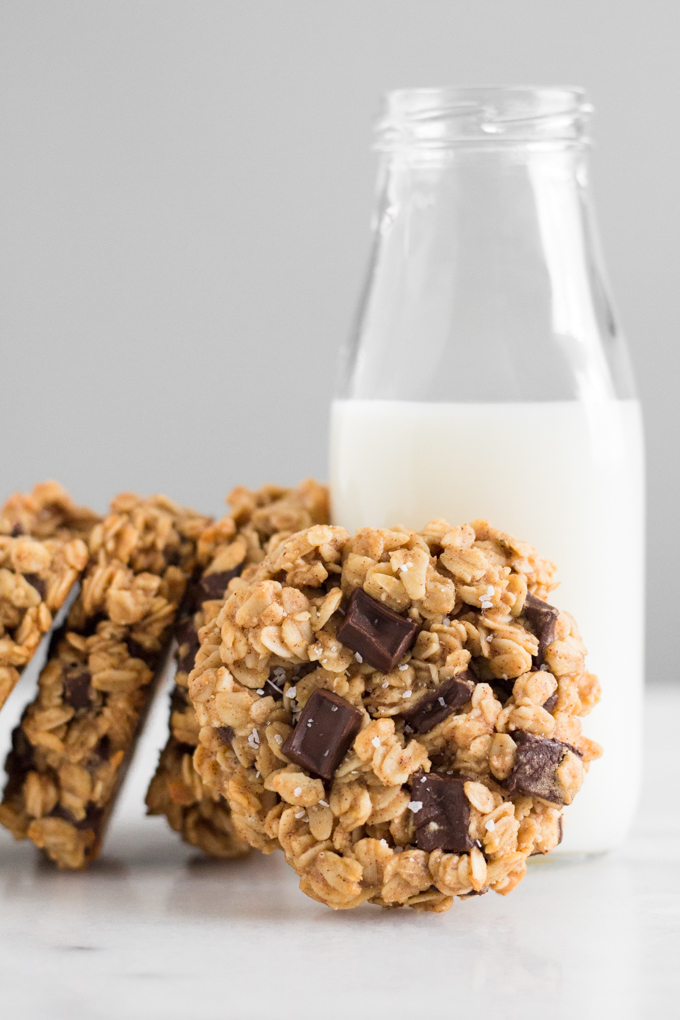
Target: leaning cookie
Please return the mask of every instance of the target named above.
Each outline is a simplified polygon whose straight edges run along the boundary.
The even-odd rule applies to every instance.
[[[435,519],[421,531],[364,529],[352,537],[340,527],[315,526],[280,544],[267,556],[252,581],[232,593],[212,625],[206,627],[188,687],[201,729],[195,764],[205,783],[228,798],[238,833],[265,853],[279,847],[300,876],[302,891],[333,908],[350,908],[365,902],[435,911],[448,910],[455,896],[510,892],[523,877],[528,856],[549,851],[561,841],[563,807],[572,801],[600,747],[581,735],[580,718],[599,700],[598,680],[584,670],[584,650],[573,620],[547,603],[554,567],[531,548],[481,521],[459,527]]]
[[[164,663],[177,611],[196,563],[196,544],[209,519],[159,496],[143,499],[126,492],[112,502],[110,515],[94,528],[89,538],[89,558],[81,589],[63,628],[53,636],[48,662],[39,677],[39,691],[13,735],[13,749],[6,762],[8,778],[0,811],[0,820],[19,840],[28,837],[62,868],[83,868],[98,855],[106,825],[154,691],[154,680]]]
[[[43,637],[52,627],[55,616],[64,604],[72,587],[85,568],[88,554],[85,540],[100,518],[89,509],[76,506],[63,488],[54,481],[36,485],[32,493],[14,493],[0,510],[0,709],[4,705],[24,669],[32,659]]]
[[[147,793],[146,802],[149,815],[164,815],[173,829],[188,843],[212,855],[227,858],[241,856],[250,850],[248,843],[236,834],[227,802],[214,787],[207,786],[193,766],[193,757],[198,741],[199,729],[188,693],[188,679],[199,644],[198,631],[214,620],[221,609],[228,586],[237,587],[248,575],[248,571],[263,560],[270,546],[315,523],[325,523],[328,519],[328,489],[309,479],[293,490],[270,485],[253,492],[243,488],[235,489],[227,499],[232,509],[229,515],[206,529],[198,541],[198,558],[204,570],[185,605],[176,629],[177,644],[175,684],[171,696],[170,735]]]

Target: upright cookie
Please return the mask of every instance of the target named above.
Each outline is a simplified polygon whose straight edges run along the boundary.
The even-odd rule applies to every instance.
[[[76,506],[66,491],[57,482],[47,482],[35,486],[32,494],[14,493],[0,510],[0,709],[4,704],[24,669],[32,659],[46,633],[51,629],[55,616],[64,604],[73,585],[80,576],[87,562],[88,553],[86,543],[89,533],[100,518],[89,509]]]
[[[13,737],[13,749],[6,762],[8,777],[0,810],[0,820],[19,840],[28,837],[62,868],[83,868],[99,854],[104,830],[154,691],[154,680],[166,657],[178,607],[196,564],[196,544],[209,519],[157,495],[145,500],[126,492],[112,501],[110,514],[92,530],[89,539],[89,558],[81,589],[63,628],[53,636],[49,659],[40,676],[38,696],[26,709]]]
[[[235,857],[248,852],[249,844],[235,833],[227,801],[212,787],[208,787],[193,766],[193,757],[198,741],[199,729],[188,693],[188,679],[199,644],[199,631],[217,617],[228,588],[234,589],[244,582],[253,566],[260,563],[271,546],[305,527],[328,521],[328,496],[326,488],[309,479],[294,490],[269,485],[255,492],[242,488],[235,489],[228,498],[232,513],[205,529],[198,542],[198,559],[204,571],[185,607],[176,631],[177,644],[175,685],[171,697],[170,735],[147,793],[146,803],[149,815],[165,815],[170,825],[187,842],[214,856]]]
[[[276,545],[250,580],[231,593],[214,621],[205,627],[189,687],[201,733],[194,761],[204,783],[228,798],[238,834],[267,853],[280,846],[300,877],[302,891],[333,908],[351,908],[363,902],[445,911],[454,899],[493,890],[505,895],[523,878],[527,856],[550,851],[561,839],[563,807],[572,801],[599,746],[581,735],[580,718],[599,700],[598,680],[585,671],[583,646],[572,618],[547,603],[555,568],[526,545],[480,521],[458,527],[436,519],[420,531],[363,529],[352,537],[340,527],[314,526]]]

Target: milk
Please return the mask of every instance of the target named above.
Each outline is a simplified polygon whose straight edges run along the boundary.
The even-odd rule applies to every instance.
[[[457,524],[481,518],[533,545],[541,555],[557,563],[560,586],[550,595],[550,602],[574,615],[588,651],[587,668],[600,676],[603,700],[584,721],[584,733],[604,745],[605,756],[592,764],[584,786],[565,813],[564,840],[557,852],[594,853],[617,847],[628,832],[638,797],[641,767],[641,720],[643,677],[644,513],[644,472],[641,417],[638,401],[598,398],[592,402],[458,404],[376,400],[338,400],[333,403],[331,427],[331,478],[333,521],[351,531],[359,527],[401,524],[417,529],[436,516]]]

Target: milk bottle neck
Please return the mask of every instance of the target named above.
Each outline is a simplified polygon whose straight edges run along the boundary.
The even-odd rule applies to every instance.
[[[587,182],[587,143],[583,132],[589,108],[576,90],[523,90],[447,90],[433,90],[438,106],[432,111],[433,97],[425,89],[425,98],[419,93],[401,93],[388,99],[388,112],[377,128],[381,158],[371,266],[354,336],[347,349],[341,396],[438,401],[538,401],[633,395],[624,342],[618,333],[605,285]]]

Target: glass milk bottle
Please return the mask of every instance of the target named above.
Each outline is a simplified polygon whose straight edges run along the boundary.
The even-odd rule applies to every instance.
[[[643,673],[644,495],[642,426],[625,345],[614,319],[602,268],[588,188],[586,126],[590,110],[580,90],[557,88],[443,88],[389,93],[376,136],[381,159],[373,251],[356,329],[344,353],[341,383],[331,414],[331,479],[334,522],[349,528],[403,524],[416,529],[435,516],[457,524],[481,517],[531,544],[557,564],[560,584],[550,601],[573,614],[589,652],[587,667],[601,677],[602,702],[587,719],[584,732],[604,745],[604,757],[592,765],[586,783],[566,815],[562,852],[595,853],[620,844],[630,827],[639,788]]]

